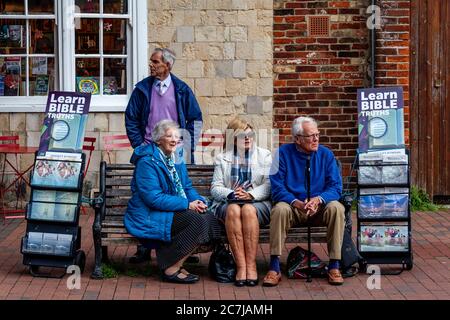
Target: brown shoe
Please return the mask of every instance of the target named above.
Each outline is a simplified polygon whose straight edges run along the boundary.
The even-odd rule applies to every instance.
[[[281,271],[280,273],[270,270],[266,275],[263,280],[263,286],[270,287],[277,286],[278,284],[281,280]]]
[[[342,285],[344,282],[344,280],[339,269],[332,269],[328,271],[328,280],[329,284],[334,285]]]

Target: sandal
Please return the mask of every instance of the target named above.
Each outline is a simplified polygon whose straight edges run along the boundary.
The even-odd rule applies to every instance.
[[[163,272],[162,276],[162,280],[166,282],[176,283],[187,284],[194,283],[198,281],[199,279],[199,277],[195,275],[190,274],[183,278],[178,277],[182,272],[181,273],[181,269],[171,275],[167,275]]]

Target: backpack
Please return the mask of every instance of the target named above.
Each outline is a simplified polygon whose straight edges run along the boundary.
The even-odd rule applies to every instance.
[[[297,246],[290,251],[287,260],[287,274],[288,278],[293,279],[307,279],[308,257],[308,252],[310,251],[304,249],[299,246]],[[311,273],[312,277],[327,277],[327,266],[315,253],[311,252]]]

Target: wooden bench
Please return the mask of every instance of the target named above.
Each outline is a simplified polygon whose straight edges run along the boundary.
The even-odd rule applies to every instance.
[[[127,245],[136,245],[139,243],[137,239],[128,234],[124,226],[123,219],[131,193],[130,185],[133,174],[134,166],[130,164],[107,164],[104,160],[100,166],[100,180],[98,197],[104,201],[94,206],[95,210],[95,218],[93,226],[93,233],[95,252],[95,267],[91,277],[94,279],[103,279],[101,263],[108,260],[108,246]],[[210,187],[214,169],[214,165],[187,165],[189,175],[195,188],[203,196],[210,197]],[[294,243],[307,242],[307,227],[291,228],[285,243]],[[317,242],[322,243],[326,242],[326,227],[311,227],[311,235],[312,242]],[[260,228],[260,235],[259,239],[260,243],[269,243],[269,228]],[[226,240],[226,236],[224,232],[223,238]]]

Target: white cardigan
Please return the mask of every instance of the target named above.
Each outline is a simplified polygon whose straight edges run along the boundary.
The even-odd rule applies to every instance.
[[[270,168],[272,161],[272,156],[270,151],[262,148],[256,147],[252,155],[250,162],[252,187],[248,193],[252,195],[256,201],[262,201],[267,200],[270,205],[271,190],[269,176]],[[220,203],[224,203],[231,192],[233,192],[231,180],[231,171],[233,155],[233,151],[227,151],[229,152],[219,154],[216,158],[215,163],[215,168],[211,188],[211,192],[214,202],[213,207],[216,207]]]

